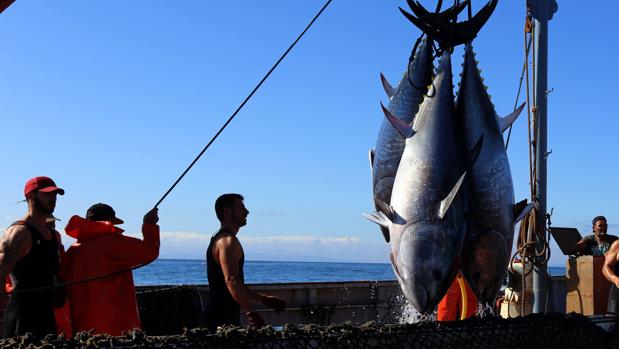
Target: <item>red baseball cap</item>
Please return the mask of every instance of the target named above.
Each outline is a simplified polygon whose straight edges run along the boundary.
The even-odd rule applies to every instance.
[[[39,176],[31,179],[27,181],[24,191],[24,195],[28,195],[30,193],[34,191],[46,192],[47,193],[52,192],[56,192],[61,195],[64,195],[65,191],[62,189],[56,186],[55,182],[51,178],[44,176]]]

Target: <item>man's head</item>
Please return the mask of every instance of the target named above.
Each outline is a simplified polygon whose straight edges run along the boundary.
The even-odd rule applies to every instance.
[[[51,178],[43,176],[38,176],[27,181],[24,190],[24,194],[29,206],[34,210],[46,215],[52,214],[55,208],[57,194],[64,195],[65,191],[57,186]]]
[[[597,216],[592,220],[593,230],[594,234],[597,236],[605,236],[607,232],[608,227],[606,218],[603,216]]]
[[[217,217],[222,224],[229,225],[234,225],[240,228],[246,224],[247,215],[250,213],[245,207],[243,202],[244,198],[241,194],[223,194],[215,201],[215,210]]]
[[[87,210],[86,217],[87,220],[96,221],[105,221],[110,222],[115,225],[124,223],[124,221],[116,217],[114,209],[110,206],[106,204],[102,203],[98,203],[93,205]]]

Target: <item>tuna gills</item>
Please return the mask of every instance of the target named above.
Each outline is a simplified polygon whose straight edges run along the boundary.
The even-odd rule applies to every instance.
[[[425,97],[412,127],[400,120],[384,109],[386,116],[407,139],[395,180],[390,205],[375,199],[380,208],[378,212],[365,216],[370,220],[388,229],[391,237],[391,261],[401,287],[409,302],[420,312],[432,311],[446,292],[455,274],[466,230],[464,215],[464,195],[456,195],[464,177],[464,156],[460,152],[457,139],[450,56],[445,52],[430,91],[431,97]]]
[[[471,212],[468,223],[468,230],[462,254],[462,268],[465,276],[481,302],[493,303],[505,275],[511,254],[514,230],[514,193],[511,173],[502,133],[517,117],[523,108],[524,104],[517,110],[505,118],[498,118],[479,71],[470,42],[465,48],[463,71],[456,106],[459,121],[466,147],[471,147],[483,134],[483,145],[477,159],[470,169],[468,179],[470,184],[469,201]]]
[[[411,85],[406,74],[396,89],[391,88],[382,75],[381,76],[384,87],[390,99],[388,107],[391,112],[401,118],[404,123],[411,124],[422,100],[424,95],[427,91],[427,86],[431,78],[433,68],[432,63],[432,52],[431,45],[424,41],[419,47],[410,67],[410,78],[416,86]],[[370,165],[372,169],[372,181],[374,197],[386,203],[390,203],[392,187],[405,144],[405,140],[385,118],[379,132],[375,150],[370,150]],[[389,243],[389,236],[388,229],[381,227],[385,240]]]

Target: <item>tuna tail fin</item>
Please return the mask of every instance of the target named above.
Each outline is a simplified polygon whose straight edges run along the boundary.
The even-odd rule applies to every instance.
[[[395,92],[395,91],[392,85],[391,85],[383,74],[382,71],[380,74],[381,82],[386,93],[389,99],[391,99],[393,96]]]
[[[413,12],[418,18],[432,26],[436,26],[438,24],[444,24],[451,21],[456,20],[458,16],[464,9],[468,4],[468,0],[462,2],[441,12],[436,13],[430,12],[423,7],[418,1],[407,0],[408,5]]]
[[[388,120],[392,125],[403,137],[408,138],[412,137],[415,133],[412,126],[403,121],[391,113],[381,102],[380,104],[383,112]]]
[[[527,201],[528,200],[524,199],[514,205],[513,206],[513,216],[515,217],[513,223],[515,224],[523,219],[526,215],[530,213],[531,210],[535,207],[535,203],[528,203],[527,205]]]
[[[453,202],[461,186],[466,175],[465,171],[460,178],[446,198],[442,200],[439,207],[438,216],[441,219],[443,219],[449,208]]]
[[[411,22],[430,37],[437,41],[442,49],[448,49],[467,42],[473,40],[494,11],[499,0],[490,0],[483,8],[468,21],[453,23],[443,19],[439,20],[424,15],[416,17],[400,8],[400,12]],[[453,12],[456,12],[459,8],[454,8]],[[453,17],[453,13],[449,14]]]
[[[412,23],[419,29],[423,32],[429,35],[430,34],[434,32],[434,28],[433,28],[426,22],[419,19],[406,11],[400,7],[399,8],[400,12]]]
[[[520,106],[511,113],[508,115],[502,118],[498,118],[498,122],[499,130],[502,132],[500,133],[504,132],[507,128],[511,126],[521,113],[526,103],[527,102],[523,102]]]

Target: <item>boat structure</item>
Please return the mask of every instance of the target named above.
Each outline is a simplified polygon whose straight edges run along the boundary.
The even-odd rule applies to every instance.
[[[0,347],[104,347],[108,348],[165,347],[280,348],[382,348],[390,346],[406,348],[497,347],[527,346],[553,348],[588,347],[602,348],[619,346],[619,338],[614,331],[615,315],[605,313],[609,283],[601,274],[603,257],[568,257],[566,276],[549,276],[547,265],[552,228],[547,205],[547,192],[548,26],[558,8],[556,0],[526,0],[524,79],[519,80],[526,92],[519,95],[514,106],[495,106],[486,87],[475,52],[475,38],[484,35],[484,26],[491,17],[500,0],[490,0],[473,13],[471,0],[449,2],[437,1],[436,8],[426,8],[416,0],[409,0],[400,9],[402,19],[418,29],[419,37],[411,42],[413,49],[410,57],[401,57],[403,75],[395,85],[382,75],[380,82],[389,102],[375,106],[382,119],[375,146],[369,152],[373,211],[365,213],[389,248],[389,257],[396,279],[391,281],[365,281],[252,284],[250,288],[288,300],[286,309],[279,313],[263,307],[257,310],[270,326],[262,328],[224,327],[212,334],[204,328],[204,308],[209,285],[170,285],[138,286],[136,292],[143,329],[118,337],[81,333],[70,339],[52,335],[45,338],[22,337],[0,340]],[[507,150],[512,128],[518,117],[528,119],[530,167],[529,171],[530,197],[515,198],[513,178],[524,174],[511,172]],[[463,316],[454,321],[436,321],[436,308],[455,284],[466,304],[466,283],[479,303],[476,316],[464,320],[465,306],[458,307]],[[458,53],[462,51],[462,66],[451,64]],[[0,1],[1,12],[14,1]]]

